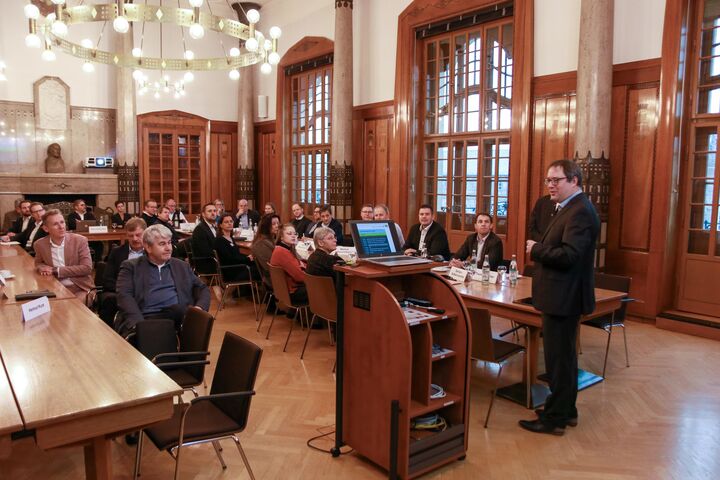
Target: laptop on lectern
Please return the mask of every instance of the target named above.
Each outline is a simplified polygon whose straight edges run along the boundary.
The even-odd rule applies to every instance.
[[[394,221],[350,221],[352,238],[359,258],[366,261],[386,266],[399,266],[432,263],[429,259],[407,256],[401,251]]]
[[[89,230],[89,226],[96,226],[98,221],[94,220],[78,220],[76,223],[76,232],[82,232],[87,233]]]

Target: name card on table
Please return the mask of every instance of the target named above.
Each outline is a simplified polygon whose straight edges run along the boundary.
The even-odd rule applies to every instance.
[[[346,263],[354,264],[357,259],[357,251],[355,247],[337,246],[335,252],[336,255],[343,259]]]
[[[108,227],[106,226],[89,226],[88,229],[88,233],[92,234],[103,233],[108,233]]]
[[[21,305],[23,321],[26,322],[34,319],[42,315],[50,312],[50,304],[49,300],[47,296],[44,296],[28,302]]]
[[[498,279],[498,273],[494,271],[490,271],[492,272],[489,272],[489,284],[493,284],[497,283]],[[473,275],[471,279],[471,280],[476,281],[482,281],[482,272],[478,272],[474,274]]]
[[[468,274],[468,271],[464,270],[464,269],[456,267],[451,267],[450,271],[448,274],[451,279],[458,282],[465,282],[466,279]]]
[[[296,252],[299,257],[303,260],[307,261],[309,257],[313,250],[311,242],[305,241],[299,241],[296,245]]]

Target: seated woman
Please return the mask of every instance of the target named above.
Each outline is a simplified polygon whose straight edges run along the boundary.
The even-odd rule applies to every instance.
[[[111,218],[111,223],[114,229],[123,229],[126,223],[134,215],[126,213],[126,204],[122,201],[119,200],[115,202],[116,213],[113,214]]]
[[[277,243],[270,260],[271,265],[280,267],[284,270],[291,299],[294,304],[306,303],[308,299],[304,281],[303,270],[307,267],[297,256],[295,252],[295,246],[297,243],[297,234],[292,224],[285,224],[281,229]]]
[[[276,215],[268,215],[263,217],[260,221],[257,232],[251,245],[251,251],[265,285],[271,287],[270,275],[268,267],[275,245],[280,225],[280,218]]]
[[[264,206],[263,216],[264,215],[275,215],[277,214],[277,210],[273,202],[266,202]]]
[[[245,267],[237,268],[232,268],[233,266],[246,265],[250,268],[250,274],[252,278],[259,279],[259,275],[252,258],[241,253],[239,248],[234,242],[232,237],[234,221],[233,215],[229,213],[224,213],[220,218],[219,225],[220,231],[215,239],[215,249],[217,253],[222,271],[224,280],[232,282],[237,281],[248,280],[248,271]]]
[[[342,262],[342,259],[332,253],[337,247],[337,240],[332,229],[325,227],[319,227],[315,229],[313,236],[315,246],[315,250],[308,259],[308,264],[306,272],[311,275],[335,277],[333,268],[335,264]]]

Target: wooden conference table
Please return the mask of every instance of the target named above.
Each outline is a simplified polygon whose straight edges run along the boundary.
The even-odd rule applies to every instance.
[[[528,327],[527,352],[528,361],[524,363],[523,376],[523,383],[521,383],[498,389],[499,395],[525,405],[529,408],[537,408],[543,404],[549,392],[546,386],[532,383],[537,375],[538,352],[542,327],[541,313],[530,304],[521,301],[531,299],[532,277],[520,277],[516,286],[495,284],[485,285],[475,280],[454,286],[463,298],[466,306],[487,309],[491,315],[508,319]],[[592,314],[582,317],[581,321],[610,313],[620,308],[621,300],[628,294],[621,292],[595,288],[596,306]],[[588,379],[585,387],[593,384],[602,378],[593,375],[593,379]],[[530,404],[525,401],[529,396]]]
[[[20,303],[3,303],[0,307],[0,356],[4,369],[0,374],[0,453],[9,433],[34,436],[38,446],[43,449],[84,445],[86,478],[112,479],[111,438],[172,416],[174,396],[182,393],[181,388],[105,324],[78,300],[73,298],[50,300],[51,313],[23,323]],[[29,283],[44,281],[44,277],[19,269],[11,269],[17,278],[6,281],[9,285],[17,281]],[[9,255],[8,247],[0,247],[0,260],[5,261]],[[56,284],[48,288],[57,293],[62,292],[61,284],[55,280]],[[15,256],[29,256],[23,251]]]

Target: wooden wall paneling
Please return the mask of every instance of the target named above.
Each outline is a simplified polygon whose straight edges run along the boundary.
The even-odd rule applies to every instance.
[[[277,149],[276,142],[277,138],[276,129],[276,121],[273,120],[255,124],[255,166],[257,178],[256,193],[257,197],[255,202],[251,202],[252,208],[257,209],[266,201],[272,201],[271,193],[273,188],[274,176],[280,174],[280,170],[277,159]]]
[[[223,199],[227,210],[235,207],[236,196],[235,192],[236,188],[235,175],[238,163],[238,151],[237,122],[223,121],[210,121],[210,159],[209,170],[212,174],[212,181],[209,186],[210,200],[217,198]]]

